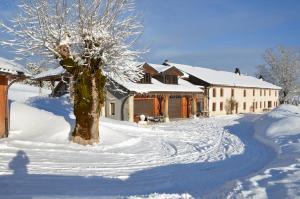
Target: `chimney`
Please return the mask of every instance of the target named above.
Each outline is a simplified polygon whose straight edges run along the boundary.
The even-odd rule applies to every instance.
[[[259,75],[258,79],[263,80],[264,80],[263,76],[261,75]]]
[[[241,75],[240,69],[236,67],[235,70],[235,74]]]
[[[162,65],[169,66],[168,62],[170,61],[166,59],[163,63]]]

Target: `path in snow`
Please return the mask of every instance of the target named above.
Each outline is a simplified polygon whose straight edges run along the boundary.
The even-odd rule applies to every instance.
[[[25,198],[42,195],[57,198],[61,196],[68,197],[91,196],[117,196],[146,195],[153,193],[188,193],[196,197],[203,196],[222,197],[231,185],[227,182],[246,176],[263,168],[274,157],[274,152],[254,139],[252,133],[251,118],[256,116],[235,116],[190,120],[162,124],[143,128],[124,122],[102,119],[101,124],[101,143],[95,146],[83,147],[69,142],[68,137],[73,121],[71,110],[64,99],[34,98],[26,102],[31,106],[20,103],[12,103],[12,132],[9,138],[0,141],[0,198],[20,198],[21,194]],[[31,162],[27,164],[21,154],[22,150]]]

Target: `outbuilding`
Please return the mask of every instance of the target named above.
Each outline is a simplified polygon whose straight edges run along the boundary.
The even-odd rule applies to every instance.
[[[0,138],[3,138],[8,136],[9,128],[9,116],[8,95],[8,90],[9,88],[14,82],[25,79],[25,78],[30,76],[30,73],[24,68],[20,65],[14,62],[0,57]]]

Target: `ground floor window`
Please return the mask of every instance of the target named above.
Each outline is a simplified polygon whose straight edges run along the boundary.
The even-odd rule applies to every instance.
[[[212,106],[212,111],[216,111],[216,103],[213,103]]]
[[[260,110],[262,107],[262,102],[260,102]]]
[[[272,101],[268,101],[268,108],[272,108]]]
[[[223,102],[220,102],[220,111],[223,111]]]
[[[264,108],[266,108],[266,101],[264,101]]]
[[[114,116],[115,114],[115,103],[110,103],[110,115]]]
[[[197,104],[197,111],[198,113],[202,112],[202,103],[198,101]]]
[[[243,105],[243,110],[246,110],[246,102],[244,102]]]

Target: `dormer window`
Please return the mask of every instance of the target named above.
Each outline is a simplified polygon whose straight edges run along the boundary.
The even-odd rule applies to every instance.
[[[178,77],[175,75],[164,75],[164,83],[167,84],[178,84]]]
[[[151,74],[149,73],[144,73],[143,78],[138,82],[140,83],[147,84],[151,84],[152,83],[151,80]]]

